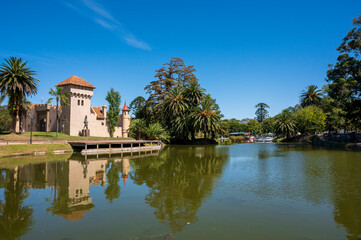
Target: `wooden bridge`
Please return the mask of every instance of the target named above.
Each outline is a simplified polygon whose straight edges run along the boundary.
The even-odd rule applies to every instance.
[[[111,153],[134,152],[143,152],[155,150],[161,150],[165,145],[159,140],[146,140],[124,139],[119,140],[115,139],[102,139],[98,140],[92,139],[88,139],[86,140],[74,140],[68,141],[68,145],[69,143],[75,151],[80,151],[84,155],[90,155]]]

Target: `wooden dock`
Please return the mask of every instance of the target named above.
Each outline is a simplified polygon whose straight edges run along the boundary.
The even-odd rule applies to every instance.
[[[80,150],[83,155],[90,155],[111,153],[134,152],[145,152],[155,150],[161,150],[165,145],[159,140],[146,140],[124,139],[119,140],[115,139],[102,139],[98,140],[92,139],[88,139],[86,140],[72,140],[67,142],[70,144],[74,150]]]

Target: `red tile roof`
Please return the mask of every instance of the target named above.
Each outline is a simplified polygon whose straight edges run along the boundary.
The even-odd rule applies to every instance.
[[[97,119],[105,119],[104,115],[101,108],[99,107],[92,107],[97,116]]]
[[[129,111],[128,107],[126,105],[126,100],[123,108],[122,111]]]
[[[56,86],[73,85],[87,87],[95,89],[96,87],[83,79],[77,76],[71,76],[71,77],[61,82],[54,86]]]

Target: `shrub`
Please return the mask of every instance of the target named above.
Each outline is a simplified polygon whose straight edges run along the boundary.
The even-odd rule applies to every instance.
[[[234,143],[240,143],[244,142],[244,137],[242,136],[231,136],[229,137],[233,144]]]

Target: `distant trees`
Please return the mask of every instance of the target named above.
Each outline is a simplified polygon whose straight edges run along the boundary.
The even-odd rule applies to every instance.
[[[256,119],[261,123],[263,123],[264,119],[266,119],[268,116],[268,112],[267,108],[269,108],[269,106],[265,103],[260,103],[255,106],[256,110],[257,109],[255,113],[256,115]]]
[[[106,100],[107,100],[109,104],[109,108],[107,112],[107,121],[109,129],[110,136],[113,137],[114,132],[119,120],[120,108],[121,98],[119,92],[114,90],[114,88],[111,88],[110,91],[107,92]]]
[[[51,88],[49,92],[50,95],[54,97],[50,98],[49,97],[48,103],[51,103],[55,97],[56,100],[56,137],[58,137],[59,127],[59,103],[62,105],[69,105],[69,93],[65,92],[63,92],[63,87],[57,86],[55,89]]]
[[[21,106],[23,101],[29,96],[33,95],[37,93],[37,88],[38,80],[34,78],[36,72],[27,67],[27,62],[22,60],[22,58],[10,57],[11,58],[5,59],[5,63],[0,64],[0,91],[2,96],[5,95],[8,97],[8,108],[12,115],[12,125],[11,130],[13,133],[16,131],[16,127],[17,121],[19,117],[20,125],[22,125],[22,120],[21,116],[19,116]]]

